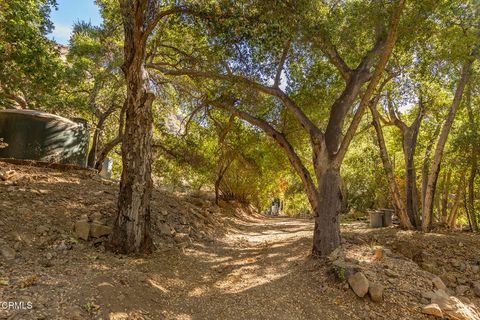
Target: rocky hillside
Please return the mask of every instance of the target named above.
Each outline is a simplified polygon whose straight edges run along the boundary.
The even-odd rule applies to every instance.
[[[4,241],[22,239],[15,246],[20,246],[24,241],[26,246],[40,241],[42,245],[55,245],[59,242],[68,242],[74,239],[88,240],[101,248],[109,233],[116,207],[118,182],[102,178],[93,171],[85,170],[62,170],[28,166],[21,166],[1,162],[0,173],[0,218],[0,239]],[[224,220],[232,215],[254,214],[250,208],[242,208],[226,203],[221,204],[224,209],[216,205],[210,195],[202,193],[190,194],[176,194],[155,189],[152,200],[152,219],[154,240],[158,247],[169,248],[174,246],[185,247],[196,241],[212,241],[224,233],[229,223]]]
[[[71,170],[19,165],[0,162],[0,296],[2,301],[18,301],[18,297],[27,296],[29,301],[34,300],[38,311],[32,319],[67,319],[62,316],[71,312],[81,313],[85,311],[59,310],[52,311],[48,306],[58,293],[57,289],[52,289],[51,284],[62,283],[66,287],[72,281],[72,277],[105,252],[104,243],[111,231],[110,226],[114,218],[118,186],[118,182],[102,178],[94,172],[87,170]],[[156,189],[153,194],[152,209],[153,239],[158,250],[183,250],[194,244],[211,244],[223,235],[237,218],[247,219],[255,214],[251,208],[223,202],[222,207],[217,206],[208,194],[176,194]],[[0,319],[9,318],[7,310],[0,309]],[[49,295],[44,288],[49,288],[57,293]],[[68,319],[89,319],[89,317],[73,317]],[[24,319],[21,314],[18,319]],[[83,300],[77,295],[76,299]]]

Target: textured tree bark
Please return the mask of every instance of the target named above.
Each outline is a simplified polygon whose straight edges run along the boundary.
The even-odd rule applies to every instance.
[[[92,146],[89,152],[87,160],[87,166],[91,168],[93,168],[95,165],[97,154],[98,145],[100,137],[101,132],[103,129],[106,118],[107,117],[102,115],[98,120],[94,133],[92,141]]]
[[[408,215],[397,184],[393,168],[389,158],[388,151],[385,142],[382,129],[380,123],[378,111],[376,108],[376,103],[371,103],[370,108],[372,115],[373,123],[376,133],[381,157],[384,169],[387,179],[389,190],[392,197],[395,205],[403,228],[410,229],[414,228],[412,221]]]
[[[441,205],[441,198],[440,196],[436,196],[434,202],[434,206],[436,209],[437,215],[432,217],[432,223],[435,222],[440,223]],[[436,220],[433,219],[437,218],[436,219]]]
[[[441,205],[440,222],[442,225],[446,225],[447,223],[448,204],[448,200],[450,191],[451,171],[452,170],[448,170],[445,174],[443,179],[442,194]]]
[[[422,212],[422,229],[424,232],[428,232],[430,228],[433,214],[433,210],[434,198],[444,150],[447,139],[458,109],[460,105],[465,87],[468,82],[473,62],[473,57],[469,57],[463,66],[462,71],[456,90],[452,105],[446,120],[442,128],[436,147],[429,176],[428,177],[427,190]]]
[[[417,139],[419,130],[419,126],[412,126],[405,131],[404,136],[404,141],[403,145],[406,167],[406,203],[407,213],[414,226],[419,227],[421,224],[418,209],[418,196],[416,171],[415,166],[414,157],[417,143]]]
[[[310,198],[315,199],[312,204],[312,208],[315,213],[315,223],[313,241],[313,247],[312,251],[314,255],[325,255],[331,252],[340,245],[340,214],[342,210],[343,198],[341,187],[342,183],[339,171],[329,168],[320,176],[318,195],[312,194]]]
[[[460,180],[457,189],[455,197],[455,200],[449,215],[448,218],[447,223],[450,228],[455,228],[459,210],[460,206],[461,207],[463,196],[463,194],[465,190],[465,176],[466,174],[464,170],[461,174]]]
[[[414,227],[419,228],[421,225],[418,207],[418,196],[416,171],[414,158],[415,154],[420,126],[425,113],[422,97],[420,97],[419,112],[413,123],[409,126],[401,120],[394,109],[389,92],[387,95],[387,103],[389,114],[393,124],[398,127],[401,132],[402,136],[403,155],[404,155],[406,171],[406,188],[405,192],[406,196],[406,211],[411,223]]]
[[[122,67],[127,82],[126,121],[122,144],[122,153],[123,169],[120,184],[120,188],[118,200],[118,210],[109,244],[110,249],[122,253],[151,253],[154,248],[151,236],[150,208],[150,202],[153,184],[151,176],[152,148],[151,150],[153,130],[152,104],[155,97],[149,88],[148,75],[144,66],[147,36],[145,34],[145,29],[148,25],[147,16],[147,9],[153,5],[146,0],[126,0],[121,2],[125,36],[124,51],[124,63]]]
[[[479,230],[477,217],[475,210],[475,181],[478,169],[477,170],[478,162],[478,153],[480,149],[477,144],[479,140],[478,139],[478,128],[477,124],[472,107],[472,96],[471,85],[468,85],[467,92],[467,100],[466,104],[470,128],[473,135],[472,139],[470,157],[470,172],[468,182],[468,197],[466,205],[468,215],[470,219],[472,231],[476,232]]]
[[[433,148],[434,140],[433,138],[427,145],[423,161],[422,170],[422,184],[421,203],[422,207],[424,205],[427,187],[428,178],[431,152]],[[438,131],[437,130],[434,136],[436,137],[438,135]]]
[[[478,230],[478,223],[475,210],[475,187],[474,189],[475,180],[477,173],[477,164],[476,155],[474,160],[472,160],[470,172],[468,182],[468,191],[467,208],[470,218],[472,226],[472,231],[477,232]]]
[[[217,177],[214,184],[215,196],[215,202],[218,206],[219,202],[220,194],[220,189],[221,183],[225,174],[230,166],[233,160],[227,159],[226,165],[222,162],[218,170]]]

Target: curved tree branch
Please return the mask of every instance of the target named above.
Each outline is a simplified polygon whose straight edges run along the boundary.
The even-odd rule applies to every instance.
[[[152,63],[147,65],[147,67],[158,70],[167,75],[180,76],[189,76],[195,78],[207,78],[215,80],[221,80],[226,81],[246,87],[279,98],[287,109],[289,109],[304,128],[313,136],[321,136],[323,135],[319,128],[313,123],[297,105],[286,93],[279,88],[270,87],[245,77],[236,75],[226,75],[213,72],[187,69],[178,69],[174,70],[165,68],[161,65]]]
[[[339,168],[350,144],[359,125],[364,112],[382,76],[384,70],[392,52],[396,42],[398,33],[398,28],[405,4],[406,0],[399,0],[399,2],[392,19],[390,28],[384,48],[368,86],[365,93],[362,97],[359,107],[341,143],[339,150],[335,156],[334,166]]]
[[[284,134],[278,131],[265,120],[255,117],[235,107],[233,103],[227,103],[216,100],[206,100],[205,103],[217,108],[223,109],[257,127],[264,131],[269,136],[274,139],[277,144],[284,150],[290,162],[300,177],[306,189],[308,189],[307,194],[316,194],[317,192],[313,181],[309,172],[296,152],[293,147],[287,139]]]
[[[285,42],[282,54],[280,58],[276,73],[273,87],[278,89],[281,81],[281,74],[284,68],[284,65],[290,49],[291,43],[291,39],[289,39]]]

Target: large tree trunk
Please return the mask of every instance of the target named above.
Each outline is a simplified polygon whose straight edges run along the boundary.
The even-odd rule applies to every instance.
[[[406,207],[407,213],[414,226],[419,227],[421,224],[419,215],[418,210],[418,195],[416,173],[414,158],[417,143],[417,139],[419,130],[419,126],[412,126],[405,131],[404,136],[404,140],[403,144],[405,160],[406,164]]]
[[[87,158],[87,165],[89,168],[93,168],[95,165],[99,136],[100,135],[99,132],[101,129],[97,124],[92,140],[92,145]]]
[[[442,225],[446,225],[447,224],[448,202],[450,190],[451,172],[451,170],[448,170],[444,175],[442,189],[441,209],[440,216],[439,220]]]
[[[98,119],[93,138],[92,146],[88,155],[87,166],[91,168],[96,168],[96,164],[98,161],[97,155],[98,153],[98,146],[101,133],[104,127],[106,121],[109,116],[114,113],[117,108],[116,105],[112,105],[109,109],[102,113],[97,109],[96,109],[95,113]],[[124,112],[124,108],[122,108],[120,121],[119,125],[121,130],[123,126],[123,122],[122,117]],[[95,105],[94,101],[92,104]],[[103,158],[102,160],[101,162],[103,162]]]
[[[471,166],[470,173],[468,181],[468,191],[467,208],[469,216],[471,221],[472,227],[472,231],[477,232],[478,230],[478,223],[475,211],[475,190],[474,188],[475,180],[477,172],[477,167],[476,158],[474,163],[472,161]]]
[[[460,105],[465,87],[468,81],[473,62],[473,58],[469,57],[462,69],[461,77],[459,79],[452,105],[439,137],[435,151],[430,172],[428,177],[427,190],[425,197],[425,201],[423,205],[422,216],[422,230],[425,232],[429,231],[432,219],[434,199],[438,177],[440,171],[445,145],[457,111]]]
[[[339,171],[328,169],[320,176],[318,195],[311,195],[311,198],[316,200],[312,204],[312,208],[315,214],[315,223],[313,239],[313,255],[324,255],[331,252],[340,245],[340,215],[343,205],[343,197],[341,189],[341,177]]]
[[[391,163],[389,157],[388,152],[380,123],[378,111],[376,108],[376,101],[370,105],[371,114],[372,112],[373,123],[376,133],[379,146],[380,153],[383,165],[387,180],[389,190],[392,197],[399,216],[402,227],[408,229],[413,229],[413,223],[407,213],[404,203],[401,198],[400,192],[396,181],[394,171]]]
[[[152,151],[151,147],[153,132],[152,104],[155,97],[149,88],[148,77],[144,64],[145,60],[146,41],[145,30],[147,24],[146,17],[147,1],[121,1],[124,24],[125,39],[124,50],[124,63],[122,67],[125,74],[127,86],[126,117],[126,122],[122,145],[122,157],[123,165],[118,202],[118,212],[115,221],[112,235],[109,243],[112,250],[124,253],[151,253],[154,247],[151,236],[150,216],[151,210],[150,203],[153,184],[151,174]]]
[[[455,200],[449,215],[447,223],[450,228],[455,228],[458,215],[462,202],[463,194],[465,190],[465,171],[463,171],[460,178],[455,197]]]
[[[414,160],[420,126],[425,113],[422,97],[420,95],[419,112],[414,122],[409,126],[401,120],[394,109],[390,95],[388,92],[387,99],[387,105],[391,119],[394,125],[398,127],[402,134],[403,155],[404,155],[406,170],[406,188],[405,192],[406,196],[406,211],[412,225],[419,228],[421,224],[418,207],[418,196],[416,170]]]
[[[99,118],[96,126],[95,129],[92,141],[92,146],[89,152],[87,160],[87,165],[90,169],[94,167],[96,162],[98,145],[100,137],[101,132],[103,129],[107,116],[103,114],[102,113],[102,117]]]
[[[225,174],[233,161],[234,160],[226,159],[227,163],[225,164],[224,165],[223,160],[218,171],[216,179],[214,184],[215,196],[215,202],[218,206],[219,202],[220,194],[220,189],[221,183]]]
[[[479,150],[478,143],[478,129],[474,114],[472,107],[472,96],[471,85],[469,85],[467,89],[467,104],[466,102],[469,124],[473,137],[471,137],[470,168],[470,172],[468,182],[468,198],[466,204],[467,212],[470,218],[471,226],[472,231],[477,232],[479,228],[475,210],[475,191],[474,186],[477,173],[478,155]]]
[[[429,169],[431,153],[432,149],[433,149],[434,139],[432,139],[428,144],[425,151],[422,168],[422,183],[421,198],[421,202],[422,206],[424,205],[427,188]],[[435,137],[438,133],[436,130]]]

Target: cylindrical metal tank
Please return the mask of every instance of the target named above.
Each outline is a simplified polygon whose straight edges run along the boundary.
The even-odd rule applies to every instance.
[[[395,210],[387,209],[383,209],[381,210],[383,213],[383,225],[384,227],[388,227],[392,226],[392,218],[394,211]]]
[[[371,210],[373,211],[369,211],[370,221],[370,227],[373,228],[381,228],[383,225],[383,214],[381,211],[375,210]]]
[[[10,158],[42,161],[86,166],[86,162],[88,150],[89,136],[88,129],[85,121],[73,121],[62,117],[47,113],[31,110],[0,110],[0,137],[7,146],[0,149],[0,158]]]

